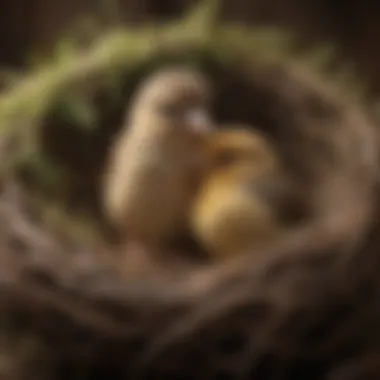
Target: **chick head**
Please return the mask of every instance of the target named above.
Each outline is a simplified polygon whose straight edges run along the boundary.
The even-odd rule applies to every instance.
[[[218,170],[219,167],[224,171],[230,167],[235,168],[249,166],[249,173],[259,175],[277,169],[280,163],[279,159],[268,141],[261,132],[257,131],[251,127],[240,125],[233,125],[226,129],[218,131],[211,139],[208,139],[208,151],[212,170]]]
[[[158,70],[149,76],[143,81],[132,102],[130,113],[130,126],[136,126],[140,129],[154,129],[157,133],[178,135],[187,138],[194,136],[201,136],[213,129],[209,109],[211,98],[211,92],[210,85],[207,80],[200,72],[186,67],[178,66],[174,66]]]

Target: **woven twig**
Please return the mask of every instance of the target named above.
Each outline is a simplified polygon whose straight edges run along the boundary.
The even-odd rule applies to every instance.
[[[108,378],[181,376],[185,373],[192,378],[215,378],[227,375],[231,378],[286,379],[307,374],[308,378],[322,378],[343,360],[357,355],[364,350],[369,351],[380,342],[375,332],[378,328],[377,292],[378,286],[377,172],[378,166],[376,128],[358,106],[348,103],[311,76],[292,66],[252,66],[242,70],[251,97],[245,98],[252,108],[236,109],[232,115],[221,103],[218,117],[223,121],[234,120],[239,113],[244,120],[261,126],[270,136],[307,195],[310,203],[318,211],[311,222],[264,252],[253,252],[230,263],[196,269],[185,268],[180,278],[124,278],[101,260],[112,253],[105,249],[80,243],[55,234],[29,208],[28,196],[12,182],[3,184],[0,206],[0,243],[4,262],[1,266],[0,287],[0,306],[11,318],[20,318],[48,344],[55,363],[54,374],[64,365],[74,371],[85,367],[90,378],[103,375]],[[224,85],[221,102],[229,102],[228,91],[239,87],[239,80]]]

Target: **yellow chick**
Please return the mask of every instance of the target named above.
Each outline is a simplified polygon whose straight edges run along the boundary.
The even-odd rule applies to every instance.
[[[204,136],[214,129],[208,110],[211,99],[211,89],[205,77],[196,71],[185,67],[173,67],[161,69],[145,79],[132,100],[126,127],[121,132],[111,150],[105,180],[104,203],[106,213],[119,229],[133,239],[156,245],[161,245],[182,234],[187,228],[188,212],[205,160],[202,156]]]
[[[277,209],[276,202],[281,202],[279,195],[283,190],[280,160],[277,156],[275,151],[260,132],[238,127],[217,131],[208,138],[206,145],[211,165],[195,199],[191,215],[191,224],[194,235],[209,253],[212,258],[227,258],[248,249],[258,247],[275,238],[281,234],[282,228]]]

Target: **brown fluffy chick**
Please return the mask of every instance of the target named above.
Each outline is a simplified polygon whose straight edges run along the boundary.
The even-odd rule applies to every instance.
[[[280,159],[270,144],[258,130],[236,127],[217,131],[209,138],[206,145],[211,162],[211,166],[196,196],[191,216],[191,223],[194,234],[212,258],[217,259],[229,257],[246,250],[260,246],[280,236],[283,230],[278,211],[281,201],[281,195],[285,190]]]
[[[212,130],[213,126],[208,110],[211,97],[211,91],[208,81],[198,72],[185,67],[169,67],[157,71],[144,80],[131,102],[127,124],[122,130],[111,150],[105,180],[104,203],[106,212],[109,218],[122,233],[135,240],[153,245],[162,245],[183,234],[187,227],[189,204],[193,198],[196,185],[205,161],[202,157],[202,146],[205,134]]]

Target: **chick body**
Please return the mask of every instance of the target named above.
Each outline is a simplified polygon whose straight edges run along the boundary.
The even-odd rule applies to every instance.
[[[282,190],[280,161],[267,140],[257,131],[240,128],[223,130],[216,132],[208,139],[207,148],[211,165],[195,198],[191,219],[191,224],[195,235],[214,258],[227,258],[248,249],[258,247],[279,236],[282,232],[282,225],[279,219],[274,202]]]
[[[205,162],[202,148],[205,136],[212,127],[207,111],[210,91],[207,81],[197,72],[184,68],[168,68],[155,73],[144,82],[133,100],[127,127],[123,129],[112,148],[106,178],[104,199],[106,211],[109,217],[119,229],[134,238],[154,244],[162,244],[183,233],[187,229],[188,211]]]

